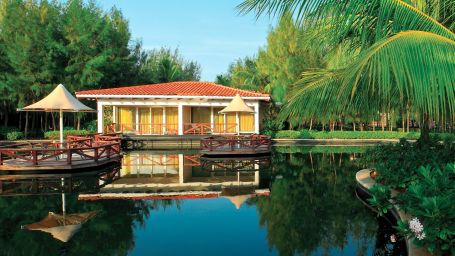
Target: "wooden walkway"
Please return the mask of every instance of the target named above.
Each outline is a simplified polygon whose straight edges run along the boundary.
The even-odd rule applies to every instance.
[[[89,136],[68,136],[66,143],[43,143],[31,144],[26,146],[22,145],[17,147],[9,148],[0,148],[0,171],[42,171],[46,170],[61,171],[77,170],[89,168],[97,167],[120,161],[121,157],[121,140],[119,136],[105,135],[93,135]]]

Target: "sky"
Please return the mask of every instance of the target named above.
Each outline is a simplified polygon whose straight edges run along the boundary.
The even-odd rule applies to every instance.
[[[99,5],[107,11],[114,6],[120,9],[125,17],[129,22],[133,40],[141,40],[145,49],[151,49],[164,47],[177,48],[185,59],[198,62],[201,66],[202,72],[201,81],[214,81],[218,74],[226,73],[230,64],[237,59],[255,55],[259,48],[266,45],[267,34],[274,22],[268,17],[264,16],[257,20],[253,13],[243,16],[238,14],[235,8],[242,0],[98,0]]]

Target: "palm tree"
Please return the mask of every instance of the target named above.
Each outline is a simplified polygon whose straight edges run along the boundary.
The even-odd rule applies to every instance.
[[[352,55],[352,60],[342,67],[330,70],[310,70],[303,73],[301,78],[294,86],[282,115],[291,118],[314,116],[323,113],[329,113],[333,115],[342,115],[346,113],[360,113],[364,116],[371,116],[381,112],[407,109],[419,114],[421,121],[421,139],[429,140],[429,121],[452,120],[455,113],[455,36],[455,1],[449,0],[367,0],[246,0],[237,7],[243,13],[254,11],[258,16],[264,14],[283,16],[288,12],[292,13],[298,23],[313,27],[320,32],[319,37],[328,39],[329,46],[333,49],[342,44],[349,44],[351,49],[347,53]]]

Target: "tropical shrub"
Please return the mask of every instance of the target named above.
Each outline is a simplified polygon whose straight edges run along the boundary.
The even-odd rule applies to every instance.
[[[379,174],[377,178],[378,181],[393,188],[406,188],[417,178],[417,171],[420,166],[430,165],[434,167],[441,168],[454,160],[455,152],[455,145],[453,139],[447,139],[442,143],[436,138],[426,143],[422,143],[418,141],[414,143],[409,142],[403,139],[398,144],[382,144],[367,150],[362,160],[368,167],[376,169]]]
[[[9,140],[18,140],[24,138],[24,136],[23,132],[17,131],[11,131],[6,134],[6,139]]]
[[[64,130],[64,137],[70,136],[85,135],[93,133],[92,131],[84,130]],[[47,139],[56,140],[60,138],[60,134],[59,131],[50,131],[44,133],[44,138]]]
[[[408,215],[413,216],[411,220],[403,221],[399,221],[397,228],[401,234],[413,238],[414,244],[427,248],[430,253],[434,254],[455,253],[455,203],[455,163],[449,163],[443,168],[433,167],[429,165],[419,167],[413,176],[413,180],[409,185],[404,193],[399,193],[394,198],[390,197],[390,191],[387,186],[379,185],[374,186],[371,190],[373,197],[368,202],[377,209],[380,214],[386,213],[391,207],[391,202],[397,205],[400,209],[405,211]]]
[[[406,133],[407,132],[384,131],[321,131],[316,131],[302,130],[298,131],[294,130],[281,130],[276,133],[275,137],[283,139],[399,139],[403,138],[411,140],[415,140],[420,137],[420,133],[416,132],[412,132]],[[454,140],[455,140],[455,135],[450,133],[435,133],[430,136],[435,139],[438,138],[444,139],[448,138]]]
[[[19,131],[19,129],[15,127],[8,127],[0,126],[0,139],[7,139],[7,134],[11,132],[15,132]]]

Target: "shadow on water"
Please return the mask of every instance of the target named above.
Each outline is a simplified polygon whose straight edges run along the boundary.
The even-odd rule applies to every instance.
[[[199,207],[210,207],[218,197],[225,197],[233,203],[236,207],[210,209],[223,215],[229,213],[240,221],[251,215],[244,209],[252,209],[257,213],[253,217],[258,227],[245,233],[234,230],[224,230],[232,239],[243,240],[260,235],[264,230],[268,254],[291,255],[399,255],[399,247],[387,240],[393,231],[387,223],[379,219],[355,197],[355,172],[360,168],[355,160],[364,150],[360,148],[338,149],[331,148],[275,147],[271,157],[224,159],[205,159],[193,152],[158,152],[140,151],[130,152],[124,157],[122,166],[83,174],[35,176],[31,175],[22,177],[0,176],[0,239],[1,255],[107,255],[148,254],[147,249],[136,249],[143,240],[151,244],[165,244],[158,226],[149,224],[150,219],[158,214],[165,227],[177,230],[173,236],[176,246],[182,241],[194,241],[194,247],[180,249],[190,254],[199,245],[197,235],[189,236],[178,233],[180,226],[174,224],[176,216],[171,213],[177,210],[182,221],[203,233],[213,229],[221,220],[216,217],[193,223],[194,219],[191,215],[198,212],[190,199],[197,199]],[[68,242],[64,243],[43,232],[23,230],[21,226],[39,221],[50,212],[62,213],[62,193],[66,194],[66,213],[96,212],[96,216],[86,222]],[[211,247],[207,244],[200,245],[224,255],[232,246],[227,241]],[[137,230],[141,230],[148,234],[144,239]],[[249,249],[264,245],[251,243]],[[250,255],[248,248],[242,253]]]

